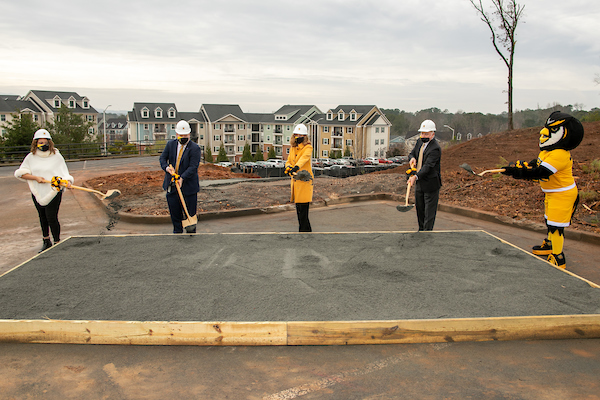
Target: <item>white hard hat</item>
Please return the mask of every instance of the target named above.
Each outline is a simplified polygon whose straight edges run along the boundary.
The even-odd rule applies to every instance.
[[[423,121],[418,131],[421,132],[431,132],[436,131],[436,126],[434,122],[430,120],[426,120],[424,121]]]
[[[187,135],[191,133],[191,129],[189,124],[186,120],[182,120],[177,123],[176,128],[175,130],[177,134],[182,135]]]
[[[45,129],[40,129],[35,132],[33,140],[45,138],[44,139],[52,140],[49,132]]]
[[[300,135],[304,135],[304,136],[308,135],[307,128],[304,124],[298,124],[294,129],[293,134]]]

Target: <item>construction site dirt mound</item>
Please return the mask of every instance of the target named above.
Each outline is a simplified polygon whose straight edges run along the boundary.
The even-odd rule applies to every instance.
[[[537,158],[539,151],[538,143],[540,127],[496,133],[444,148],[442,154],[442,176],[443,186],[440,193],[440,201],[448,204],[491,212],[520,221],[544,222],[544,197],[538,183],[518,180],[499,174],[487,174],[482,177],[473,176],[459,166],[466,163],[476,172],[502,167],[517,160],[529,161]],[[585,135],[581,144],[571,152],[574,161],[573,171],[581,196],[579,207],[574,217],[572,229],[600,233],[600,122],[584,123]],[[122,211],[148,215],[169,215],[162,187],[164,171],[158,170],[147,172],[118,174],[88,180],[87,184],[98,190],[119,189],[122,193],[115,203]],[[198,212],[230,209],[274,206],[289,203],[290,190],[288,180],[266,182],[262,181],[203,187],[198,196]],[[408,166],[404,165],[393,169],[346,178],[319,177],[315,179],[314,196],[313,201],[349,195],[381,192],[405,194],[405,172]],[[233,173],[229,169],[210,164],[200,165],[198,172],[201,180],[244,178],[259,178],[252,174]]]

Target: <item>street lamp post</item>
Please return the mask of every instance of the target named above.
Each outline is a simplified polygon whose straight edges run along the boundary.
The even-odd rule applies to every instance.
[[[106,114],[106,110],[112,105],[107,105],[103,112],[103,155],[107,156],[107,146],[106,127],[106,120],[105,116]]]
[[[454,141],[455,137],[454,132],[455,132],[454,128],[451,127],[447,125],[444,125],[444,127],[449,128],[452,132],[452,141]]]

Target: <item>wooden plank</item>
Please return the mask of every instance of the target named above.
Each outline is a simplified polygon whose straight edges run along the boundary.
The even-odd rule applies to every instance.
[[[286,322],[164,322],[110,321],[75,321],[53,320],[0,320],[0,342],[35,343],[98,344],[161,345],[206,345],[210,346],[223,345],[285,345],[287,340],[286,327]]]
[[[519,317],[418,320],[376,321],[339,321],[288,322],[288,345],[342,345],[365,344],[422,343],[472,341],[512,340],[568,339],[600,338],[600,314],[590,315],[544,316]]]

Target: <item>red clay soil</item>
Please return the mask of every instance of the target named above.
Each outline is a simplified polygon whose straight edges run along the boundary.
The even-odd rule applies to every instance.
[[[474,177],[458,166],[464,163],[469,164],[475,172],[502,167],[517,160],[529,161],[536,158],[539,152],[538,141],[540,128],[529,128],[492,134],[444,149],[442,153],[442,177],[443,185],[440,195],[441,202],[458,206],[487,211],[518,220],[526,220],[543,223],[543,196],[538,183],[518,180],[499,174],[487,174],[482,177]],[[574,162],[574,171],[581,198],[571,229],[600,233],[600,122],[584,123],[585,133],[583,142],[571,152]],[[98,190],[119,189],[122,193],[115,203],[121,210],[138,214],[167,215],[168,211],[162,190],[163,170],[147,172],[118,174],[94,179],[86,183]],[[201,190],[199,194],[199,212],[237,208],[263,207],[289,203],[289,182],[284,181],[242,183]],[[404,174],[406,165],[394,169],[342,179],[325,177],[316,179],[314,200],[358,193],[387,192],[404,194],[405,184]],[[233,173],[228,169],[208,164],[201,165],[198,171],[201,180],[257,177],[256,175]]]

